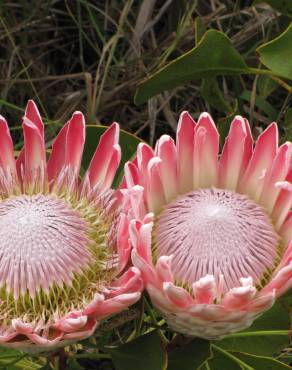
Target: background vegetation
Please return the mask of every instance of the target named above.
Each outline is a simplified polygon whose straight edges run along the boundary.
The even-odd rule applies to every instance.
[[[22,146],[21,118],[27,99],[34,98],[45,119],[48,146],[61,125],[68,119],[74,110],[82,110],[86,115],[88,124],[100,125],[118,121],[124,129],[152,144],[161,133],[175,134],[179,112],[187,109],[196,119],[201,111],[209,111],[217,123],[222,137],[226,135],[232,115],[239,114],[246,116],[251,123],[255,137],[273,120],[279,123],[282,141],[291,140],[292,134],[291,84],[292,76],[292,0],[245,1],[241,0],[97,0],[0,1],[0,112],[9,120],[17,150]],[[103,324],[96,337],[51,356],[30,358],[16,352],[1,350],[0,368],[15,369],[66,369],[169,370],[274,369],[287,369],[290,358],[288,333],[289,319],[286,301],[281,301],[273,310],[246,333],[228,339],[217,345],[201,340],[190,341],[167,330],[163,322],[145,297],[137,306],[110,321]],[[262,334],[267,325],[276,333]],[[251,345],[249,333],[259,333]],[[129,152],[130,142],[125,139],[123,146]]]

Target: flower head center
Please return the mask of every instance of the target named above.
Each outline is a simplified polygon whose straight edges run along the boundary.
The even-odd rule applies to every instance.
[[[207,274],[214,275],[217,280],[223,274],[225,290],[240,285],[240,277],[252,277],[258,285],[268,272],[273,269],[278,255],[278,246],[279,238],[264,210],[245,196],[228,190],[212,188],[213,189],[200,189],[179,197],[174,201],[167,205],[158,217],[154,239],[154,245],[158,257],[164,255],[173,255],[172,264],[175,278],[185,284],[191,284]]]
[[[70,283],[73,274],[79,271],[88,264],[91,254],[87,247],[89,243],[87,236],[88,226],[78,213],[70,208],[64,201],[52,196],[37,195],[31,196],[24,195],[0,202],[0,286],[6,285],[7,289],[17,298],[28,291],[32,298],[40,288],[47,292],[54,283],[61,285],[65,282]]]
[[[39,194],[35,195],[22,195],[5,199],[0,202],[0,318],[4,321],[8,321],[14,317],[26,317],[29,321],[40,320],[47,322],[60,315],[64,315],[69,310],[78,310],[93,299],[94,294],[110,279],[115,272],[115,255],[112,248],[114,241],[111,236],[115,234],[114,225],[103,210],[99,208],[98,203],[84,198],[62,197],[52,194]]]

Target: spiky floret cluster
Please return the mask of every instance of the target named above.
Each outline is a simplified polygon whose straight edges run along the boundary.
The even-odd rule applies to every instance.
[[[288,290],[292,285],[292,221],[291,212],[292,196],[291,143],[287,142],[278,147],[278,127],[274,122],[260,135],[254,147],[248,121],[237,115],[233,121],[222,152],[219,157],[219,135],[211,117],[204,112],[196,123],[187,112],[182,112],[178,126],[176,144],[168,135],[163,135],[158,141],[154,150],[145,144],[139,144],[136,160],[126,164],[124,184],[131,195],[136,221],[131,222],[131,237],[134,247],[132,257],[134,265],[140,269],[152,302],[162,313],[171,328],[179,332],[210,339],[219,339],[231,333],[248,327],[261,314],[272,306],[276,297]]]
[[[83,115],[79,112],[75,112],[70,120],[62,129],[53,144],[50,159],[46,162],[43,122],[34,103],[29,100],[23,120],[24,148],[15,162],[13,147],[6,120],[0,115],[0,315],[1,319],[0,336],[0,343],[30,351],[47,350],[65,345],[69,341],[86,338],[94,331],[100,320],[124,309],[138,300],[142,286],[139,271],[133,267],[127,267],[131,248],[128,238],[128,226],[131,215],[122,192],[114,192],[110,187],[120,161],[120,148],[118,144],[119,127],[115,122],[103,135],[82,182],[79,177],[83,148],[85,140],[85,125]]]

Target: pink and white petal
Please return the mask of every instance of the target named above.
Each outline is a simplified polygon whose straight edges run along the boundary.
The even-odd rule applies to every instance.
[[[186,309],[192,305],[194,304],[194,300],[192,296],[183,288],[175,285],[171,282],[164,282],[163,285],[163,290],[165,294],[171,302],[179,308],[177,309]]]
[[[143,186],[145,186],[145,175],[147,171],[149,161],[154,157],[154,152],[152,148],[148,145],[145,143],[139,143],[137,149],[137,166],[139,170],[140,180],[139,184]]]
[[[94,155],[89,166],[87,173],[91,186],[93,187],[97,184],[103,183],[107,173],[109,164],[111,160],[114,150],[114,146],[118,144],[119,138],[119,134],[120,132],[118,124],[114,122],[105,132],[101,137],[98,145]]]
[[[178,192],[178,187],[177,164],[177,152],[175,144],[173,140],[170,136],[166,135],[162,135],[157,144],[157,154],[161,159],[161,179],[163,187],[166,200],[168,202],[176,196]]]
[[[87,323],[88,319],[86,315],[79,315],[81,316],[75,318],[73,317],[63,318],[57,321],[54,325],[55,328],[66,333],[76,332],[77,331],[83,328]]]
[[[199,129],[195,131],[194,136],[193,160],[193,169],[192,173],[193,177],[193,184],[191,188],[196,189],[200,188],[201,184],[202,182],[203,184],[203,172],[206,169],[202,167],[202,163],[201,159],[203,155],[205,145],[206,137],[206,133],[207,135],[205,128],[201,127]]]
[[[129,239],[129,221],[127,217],[123,212],[120,216],[120,218],[119,223],[117,231],[117,250],[119,261],[118,270],[119,272],[123,270],[128,263],[130,258],[131,248],[132,250],[131,245]]]
[[[161,283],[165,282],[169,282],[173,283],[174,282],[174,278],[173,274],[171,270],[171,264],[172,256],[160,256],[157,261],[156,265],[155,266],[158,278],[161,282]]]
[[[93,300],[87,305],[85,307],[83,311],[83,314],[86,315],[91,315],[98,310],[100,305],[102,305],[105,299],[104,295],[102,294],[96,293],[94,296]]]
[[[139,176],[139,172],[137,166],[132,162],[128,161],[125,165],[124,171],[125,173],[125,181],[128,188],[132,187],[139,184],[139,183],[143,183],[142,182]]]
[[[149,294],[154,305],[164,313],[170,313],[172,314],[178,311],[179,311],[178,307],[170,300],[169,299],[165,293],[161,288],[151,284],[147,284],[147,290]]]
[[[153,265],[146,262],[144,258],[139,255],[136,250],[132,250],[132,253],[131,253],[133,265],[140,270],[141,274],[143,280],[146,285],[150,283],[151,284],[156,286],[161,285],[160,281],[157,275],[157,273]]]
[[[282,226],[291,208],[292,204],[292,184],[289,182],[285,181],[281,181],[274,184],[274,186],[278,188],[280,192],[277,200],[273,208],[272,217],[274,221],[277,230],[279,230]]]
[[[248,154],[245,151],[245,142],[247,134],[246,131],[246,125],[244,119],[240,116],[236,116],[234,120],[232,121],[230,129],[229,134],[225,142],[220,161],[219,172],[219,186],[222,188],[226,188],[231,190],[236,191],[238,182],[242,174],[244,165],[244,156]]]
[[[113,151],[112,156],[108,165],[107,171],[103,182],[100,187],[104,190],[106,190],[110,188],[114,179],[117,170],[120,163],[121,157],[121,149],[119,145],[115,144],[113,147]]]
[[[27,180],[32,180],[32,176],[37,170],[45,168],[46,161],[45,146],[44,139],[39,129],[33,122],[29,120],[24,116],[23,121],[24,145],[24,154],[25,158],[24,163],[25,175],[27,178]]]
[[[177,144],[177,160],[178,192],[181,194],[185,193],[191,190],[193,187],[192,179],[193,175],[193,160],[194,136],[194,132],[196,123],[191,117],[188,112],[185,111],[181,113],[178,124],[177,133],[176,146]]]
[[[239,184],[239,191],[246,194],[250,195],[252,199],[258,201],[262,189],[263,183],[263,174],[267,172],[270,168],[277,151],[278,143],[278,129],[276,123],[271,123],[268,127],[259,137],[256,144],[252,157],[242,179]]]
[[[244,155],[242,163],[242,168],[243,172],[241,173],[244,173],[247,167],[252,156],[253,150],[253,140],[249,123],[247,119],[245,117],[244,119],[246,136],[245,138]]]
[[[39,346],[44,347],[48,349],[55,346],[56,345],[63,339],[64,335],[65,334],[61,332],[58,336],[53,339],[49,339],[40,335],[36,333],[27,334],[27,336],[30,340],[30,341]]]
[[[80,169],[83,151],[85,140],[85,121],[84,117],[82,113],[78,111],[74,113],[69,121],[68,127],[66,135],[65,158],[65,166],[72,168],[75,174],[79,176],[79,171]]]
[[[193,284],[193,291],[195,298],[196,305],[197,304],[212,304],[215,298],[217,293],[215,277],[212,275],[206,275]]]
[[[216,186],[218,179],[218,161],[219,139],[219,135],[217,129],[213,120],[208,113],[205,112],[200,115],[195,131],[196,132],[203,128],[205,129],[206,134],[204,142],[204,149],[201,153],[200,157],[201,163],[201,167],[200,186],[203,187]],[[196,138],[195,140],[195,146],[196,144]]]
[[[32,333],[34,328],[33,327],[30,323],[26,323],[24,322],[20,319],[13,319],[11,323],[12,328],[19,334],[23,334],[26,335]]]
[[[139,270],[135,267],[131,267],[116,281],[112,285],[109,292],[108,297],[113,297],[122,294],[128,293],[141,292],[143,289],[143,282],[141,278],[141,274]]]
[[[152,256],[151,247],[152,233],[153,223],[151,222],[142,224],[138,221],[132,220],[130,223],[129,233],[130,235],[130,239],[133,246],[137,251],[138,254],[147,262],[152,264]]]
[[[250,286],[244,286],[233,288],[225,294],[225,295],[221,303],[225,307],[232,310],[235,309],[242,309],[255,297],[257,290],[254,286],[248,285]]]
[[[43,139],[44,137],[44,125],[41,117],[37,107],[33,100],[29,100],[26,107],[25,112],[25,117],[32,122],[37,127],[40,134]]]
[[[74,331],[70,333],[65,333],[63,339],[66,340],[73,340],[75,341],[79,339],[85,339],[91,336],[94,332],[99,324],[96,320],[92,318],[88,318],[87,320],[87,324],[81,329],[83,330]]]
[[[13,143],[11,137],[7,123],[4,117],[0,115],[0,165],[6,172],[7,170],[12,174],[10,175],[15,175],[16,173],[16,165],[14,155]]]
[[[292,259],[289,264],[283,267],[284,266],[279,265],[272,279],[261,291],[261,295],[269,293],[275,291],[275,292],[277,296],[277,290],[281,289],[282,286],[292,279]]]
[[[129,195],[131,207],[133,211],[133,217],[142,221],[146,214],[146,210],[144,202],[144,189],[141,185],[136,185],[129,189]]]
[[[282,240],[284,244],[284,245],[288,245],[290,242],[292,238],[292,211],[289,211],[289,212],[284,223],[283,224],[280,230],[280,235],[282,236]]]
[[[99,320],[106,317],[120,312],[126,309],[131,305],[135,303],[139,300],[141,296],[141,292],[134,292],[132,293],[128,293],[119,295],[112,298],[107,299],[99,305],[96,309],[91,315]]]
[[[281,261],[276,270],[275,273],[282,268],[289,265],[292,260],[292,240],[290,240],[288,244],[285,247],[284,253],[281,259]]]
[[[131,267],[124,272],[121,276],[114,280],[111,284],[111,288],[115,289],[127,285],[130,280],[131,280],[131,282],[133,277],[135,280],[140,278],[141,275],[140,270],[135,267]]]
[[[246,307],[247,312],[258,313],[262,313],[271,308],[273,305],[275,301],[275,291],[272,291],[267,293],[265,292],[260,292],[257,297],[250,302]]]
[[[19,335],[16,331],[12,330],[7,330],[5,331],[0,333],[0,343],[6,343],[13,340],[17,335]]]
[[[278,196],[280,192],[280,188],[274,185],[280,181],[284,181],[288,173],[291,159],[291,153],[292,147],[290,143],[285,143],[279,148],[277,153],[274,159],[271,167],[267,173],[264,181],[262,193],[260,199],[260,203],[267,209],[269,213],[272,212],[274,206]]]
[[[148,162],[147,174],[146,187],[145,189],[146,193],[146,197],[149,211],[154,212],[158,211],[166,202],[164,191],[161,179],[161,164],[162,160],[158,157],[154,157]]]

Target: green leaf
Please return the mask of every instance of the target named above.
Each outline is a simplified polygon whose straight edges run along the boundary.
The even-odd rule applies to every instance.
[[[203,97],[210,105],[212,107],[222,112],[228,112],[232,109],[223,96],[222,91],[219,87],[216,77],[211,77],[209,78],[202,79],[201,89],[201,93]],[[205,26],[203,18],[199,17],[196,17],[195,22],[195,35],[196,45],[199,43],[206,31],[206,26]]]
[[[66,369],[69,370],[85,370],[85,368],[78,363],[75,359],[69,359],[69,361],[68,361]]]
[[[170,352],[168,358],[169,364],[166,370],[177,370],[181,368],[183,363],[183,370],[195,370],[202,366],[211,356],[210,346],[210,342],[202,339],[196,338],[187,344]]]
[[[106,349],[112,355],[112,359],[116,370],[166,370],[167,366],[167,357],[165,349],[163,345],[160,337],[156,331],[151,332],[151,333],[143,335],[138,338],[115,349]]]
[[[290,366],[270,357],[257,356],[244,353],[235,353],[237,354],[232,354],[234,355],[246,364],[257,370],[283,370],[292,369]]]
[[[134,99],[136,104],[141,104],[145,102],[150,98],[163,91],[168,90],[201,78],[212,77],[220,75],[230,75],[235,74],[250,73],[250,70],[241,56],[233,46],[229,38],[222,32],[215,30],[209,30],[204,35],[196,47],[178,58],[174,60],[139,85]]]
[[[261,96],[256,96],[255,101],[255,105],[265,113],[271,121],[276,120],[278,115],[277,110]],[[240,98],[248,102],[250,102],[251,98],[251,91],[245,90],[244,90],[240,96]]]
[[[280,12],[285,15],[292,17],[292,4],[291,0],[255,0],[252,5],[256,5],[262,3],[266,3],[272,7],[276,10]]]
[[[0,369],[15,370],[32,370],[41,369],[42,365],[35,362],[28,358],[27,359],[28,355],[13,349],[9,349],[2,347],[0,349]]]
[[[258,356],[252,355],[245,353],[229,352],[217,346],[212,345],[213,358],[207,362],[211,370],[222,370],[220,369],[229,370],[235,370],[239,369],[248,370],[285,370],[292,369],[290,366],[275,359],[270,357],[262,356]]]
[[[206,370],[242,370],[242,367],[241,367],[232,359],[228,357],[221,352],[212,350],[213,354],[213,357],[209,360],[208,361],[208,366]]]
[[[260,96],[261,96],[264,98],[266,98],[279,86],[276,81],[275,81],[268,76],[266,75],[260,75],[258,79],[258,83],[257,85]]]
[[[292,297],[290,293],[277,300],[273,307],[265,313],[253,323],[251,327],[241,332],[233,334],[219,342],[218,345],[222,348],[234,351],[241,351],[257,355],[271,356],[276,353],[278,353],[285,347],[289,345],[290,341],[289,331],[290,327],[290,311],[292,304]]]
[[[275,74],[292,80],[292,62],[291,64],[292,56],[292,22],[287,29],[280,35],[276,38],[267,43],[264,44],[257,48],[257,52],[259,53],[261,62],[267,67]]]
[[[142,140],[136,136],[121,129],[120,134],[120,144],[122,151],[122,157],[120,165],[114,182],[114,186],[118,186],[117,185],[123,174],[123,169],[125,162],[129,160],[133,157],[136,152],[137,146]],[[101,135],[105,132],[108,127],[104,126],[90,125],[86,127],[86,139],[83,156],[82,162],[82,166],[83,172],[87,169],[94,153],[99,142]]]
[[[202,80],[201,89],[201,93],[204,99],[214,108],[221,112],[223,112],[227,113],[231,111],[231,108],[229,104],[225,99],[219,86],[216,78],[212,78],[206,78]]]

